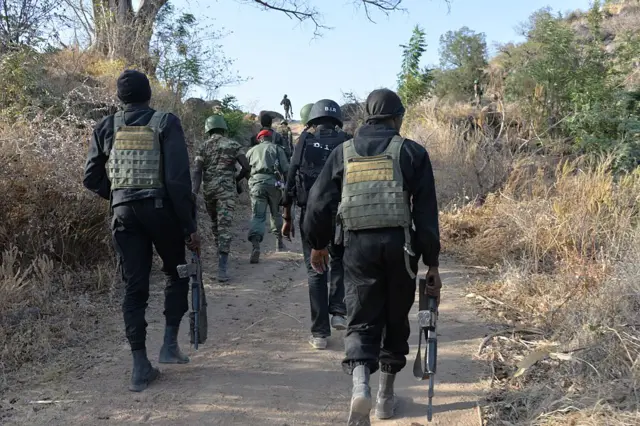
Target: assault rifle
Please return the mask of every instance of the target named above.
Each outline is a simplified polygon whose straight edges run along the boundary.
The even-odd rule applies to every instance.
[[[177,273],[180,278],[189,278],[190,282],[192,301],[192,311],[190,314],[190,343],[194,345],[194,349],[198,350],[198,345],[206,341],[208,332],[207,309],[207,305],[202,278],[202,272],[200,258],[199,254],[195,251],[191,251],[191,260],[186,264],[177,266]],[[194,209],[192,213],[194,218],[196,217],[197,205],[197,201],[194,199]],[[190,237],[186,242],[190,244]]]
[[[432,401],[434,394],[434,382],[436,370],[437,356],[437,337],[436,333],[438,312],[437,298],[425,295],[427,280],[424,278],[419,280],[419,304],[418,321],[420,329],[419,334],[418,350],[413,368],[414,377],[419,380],[429,380],[427,415],[427,419],[430,423],[432,419]],[[424,334],[426,344],[424,361],[422,361],[421,354],[422,339]]]
[[[184,265],[178,265],[177,271],[180,278],[190,278],[192,309],[190,316],[190,342],[194,345],[194,349],[198,350],[198,344],[206,342],[207,336],[207,313],[206,309],[207,305],[206,298],[202,281],[202,274],[199,254],[192,250],[190,262]]]

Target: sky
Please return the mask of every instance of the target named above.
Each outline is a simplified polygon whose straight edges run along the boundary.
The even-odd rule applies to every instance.
[[[295,119],[304,104],[327,98],[343,103],[343,92],[353,92],[364,99],[371,90],[382,87],[396,88],[397,75],[401,64],[401,45],[409,40],[413,27],[418,23],[426,32],[427,50],[423,56],[423,65],[438,64],[439,39],[442,34],[466,26],[477,32],[484,32],[490,51],[495,42],[521,41],[515,29],[533,12],[547,5],[560,12],[589,8],[590,0],[493,0],[489,2],[474,0],[453,0],[449,11],[444,0],[405,0],[401,3],[407,12],[395,12],[388,16],[380,12],[372,13],[375,23],[368,21],[362,9],[357,9],[350,0],[310,0],[322,14],[323,23],[332,28],[323,30],[321,37],[314,37],[314,26],[310,23],[300,23],[279,12],[262,10],[251,4],[251,0],[171,0],[176,7],[195,13],[202,19],[230,32],[221,42],[226,57],[235,60],[233,68],[249,81],[220,89],[217,99],[231,93],[245,109],[256,113],[263,109],[281,111],[280,101],[285,93],[291,99]]]

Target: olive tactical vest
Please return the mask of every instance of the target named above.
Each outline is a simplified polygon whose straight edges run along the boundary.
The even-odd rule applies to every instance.
[[[411,249],[410,230],[412,224],[409,193],[403,189],[403,179],[400,163],[400,155],[404,140],[401,136],[394,136],[385,151],[379,155],[367,157],[360,156],[355,149],[353,139],[343,143],[344,165],[344,174],[341,201],[339,208],[339,214],[345,231],[354,231],[371,229],[400,227],[404,229],[405,235],[405,262],[410,276],[415,277],[409,265],[408,255],[415,256]]]
[[[161,112],[155,112],[146,126],[127,126],[124,121],[124,111],[118,111],[114,116],[114,133],[111,151],[109,156],[107,168],[112,190],[119,189],[163,189],[162,153],[159,138],[159,124],[166,114]]]

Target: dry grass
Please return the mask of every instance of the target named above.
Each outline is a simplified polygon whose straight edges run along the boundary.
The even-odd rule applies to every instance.
[[[441,232],[444,250],[461,258],[465,263],[489,268],[495,272],[493,280],[476,283],[474,290],[479,309],[513,329],[535,329],[541,334],[513,332],[490,337],[480,356],[493,366],[492,391],[485,408],[487,424],[504,425],[526,424],[543,425],[628,425],[640,423],[640,401],[638,397],[640,341],[640,287],[637,280],[640,258],[639,219],[640,169],[624,176],[613,176],[607,159],[595,164],[579,158],[562,157],[562,149],[541,151],[537,142],[547,136],[530,132],[523,123],[527,119],[516,106],[505,105],[498,132],[482,127],[470,131],[468,116],[478,117],[478,110],[429,101],[408,112],[405,130],[411,138],[425,144],[434,165],[440,204],[444,206],[441,218]],[[532,353],[541,355],[537,361],[516,375],[519,368],[534,360]],[[554,146],[547,138],[543,145]]]
[[[577,161],[560,161],[555,167],[527,164],[516,166],[501,193],[490,196],[482,208],[466,207],[445,215],[443,221],[445,243],[474,264],[498,267],[500,273],[495,281],[477,285],[476,292],[489,297],[490,312],[513,325],[537,328],[545,332],[542,340],[497,338],[482,355],[493,364],[497,380],[489,409],[491,421],[501,425],[503,421],[520,424],[636,424],[640,419],[637,391],[640,345],[639,316],[640,300],[637,276],[640,253],[638,225],[640,182],[640,170],[616,179],[608,170],[607,161],[592,168]],[[511,377],[518,362],[534,351],[546,347],[560,359],[547,356],[518,378]]]
[[[70,100],[80,91],[72,90],[65,97],[46,100],[56,105],[45,108],[35,105],[26,106],[11,122],[4,120],[0,126],[0,160],[3,166],[0,172],[0,192],[4,195],[0,204],[0,252],[2,259],[0,270],[0,392],[12,384],[11,379],[23,367],[30,366],[25,371],[32,371],[36,366],[48,361],[62,349],[81,344],[91,333],[96,318],[109,312],[109,308],[101,305],[104,294],[112,291],[114,266],[111,261],[106,203],[100,201],[82,187],[82,171],[93,120],[76,113],[76,104]],[[43,80],[39,85],[52,84]]]
[[[403,128],[403,134],[426,147],[428,151],[433,165],[440,204],[444,206],[453,203],[460,204],[477,197],[483,197],[499,188],[505,180],[514,158],[514,154],[509,148],[510,135],[504,130],[501,134],[498,126],[495,134],[490,130],[478,127],[473,128],[469,118],[474,116],[475,111],[470,107],[440,103],[434,100],[421,103],[408,111]]]

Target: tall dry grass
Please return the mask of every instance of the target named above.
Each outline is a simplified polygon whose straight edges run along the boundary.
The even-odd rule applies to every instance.
[[[0,126],[0,191],[3,195],[0,209],[0,393],[11,385],[11,378],[23,367],[29,366],[26,371],[49,360],[63,348],[78,345],[93,333],[96,318],[111,312],[111,306],[103,306],[104,296],[113,291],[113,263],[108,230],[107,205],[82,188],[82,177],[87,145],[93,122],[65,107],[66,98],[62,98],[56,108],[27,107],[10,122],[4,120]]]
[[[543,332],[544,338],[536,341],[514,338],[507,344],[499,341],[483,353],[496,368],[507,373],[495,388],[489,418],[498,424],[505,421],[518,424],[634,424],[640,420],[640,400],[637,396],[640,346],[640,296],[636,272],[640,254],[638,240],[640,169],[630,174],[618,177],[611,174],[608,161],[595,165],[576,161],[558,161],[556,166],[525,163],[515,167],[501,191],[489,197],[482,208],[467,206],[444,215],[444,233],[449,245],[471,263],[499,268],[496,280],[478,285],[476,291],[492,300],[491,312],[516,327],[534,327]],[[523,376],[513,378],[518,362],[546,348],[543,359],[527,369]]]
[[[484,408],[486,424],[581,425],[623,425],[640,424],[640,401],[638,397],[640,340],[640,288],[638,283],[640,196],[640,169],[622,176],[613,175],[608,159],[597,162],[564,156],[561,143],[547,139],[550,135],[533,133],[516,105],[503,105],[499,121],[492,126],[482,123],[480,111],[469,106],[430,100],[410,109],[406,115],[404,133],[426,146],[433,164],[441,210],[441,233],[445,252],[456,255],[466,263],[489,268],[495,274],[474,286],[480,309],[512,330],[529,329],[537,334],[504,333],[489,338],[480,355],[493,367],[492,390]]]
[[[425,101],[408,110],[403,127],[403,134],[426,147],[433,166],[439,202],[443,207],[453,203],[461,204],[477,197],[483,197],[499,188],[505,181],[516,155],[510,149],[512,134],[504,129],[501,133],[498,125],[496,133],[477,125],[474,120],[478,112],[472,108],[458,104],[451,105],[434,99]]]

